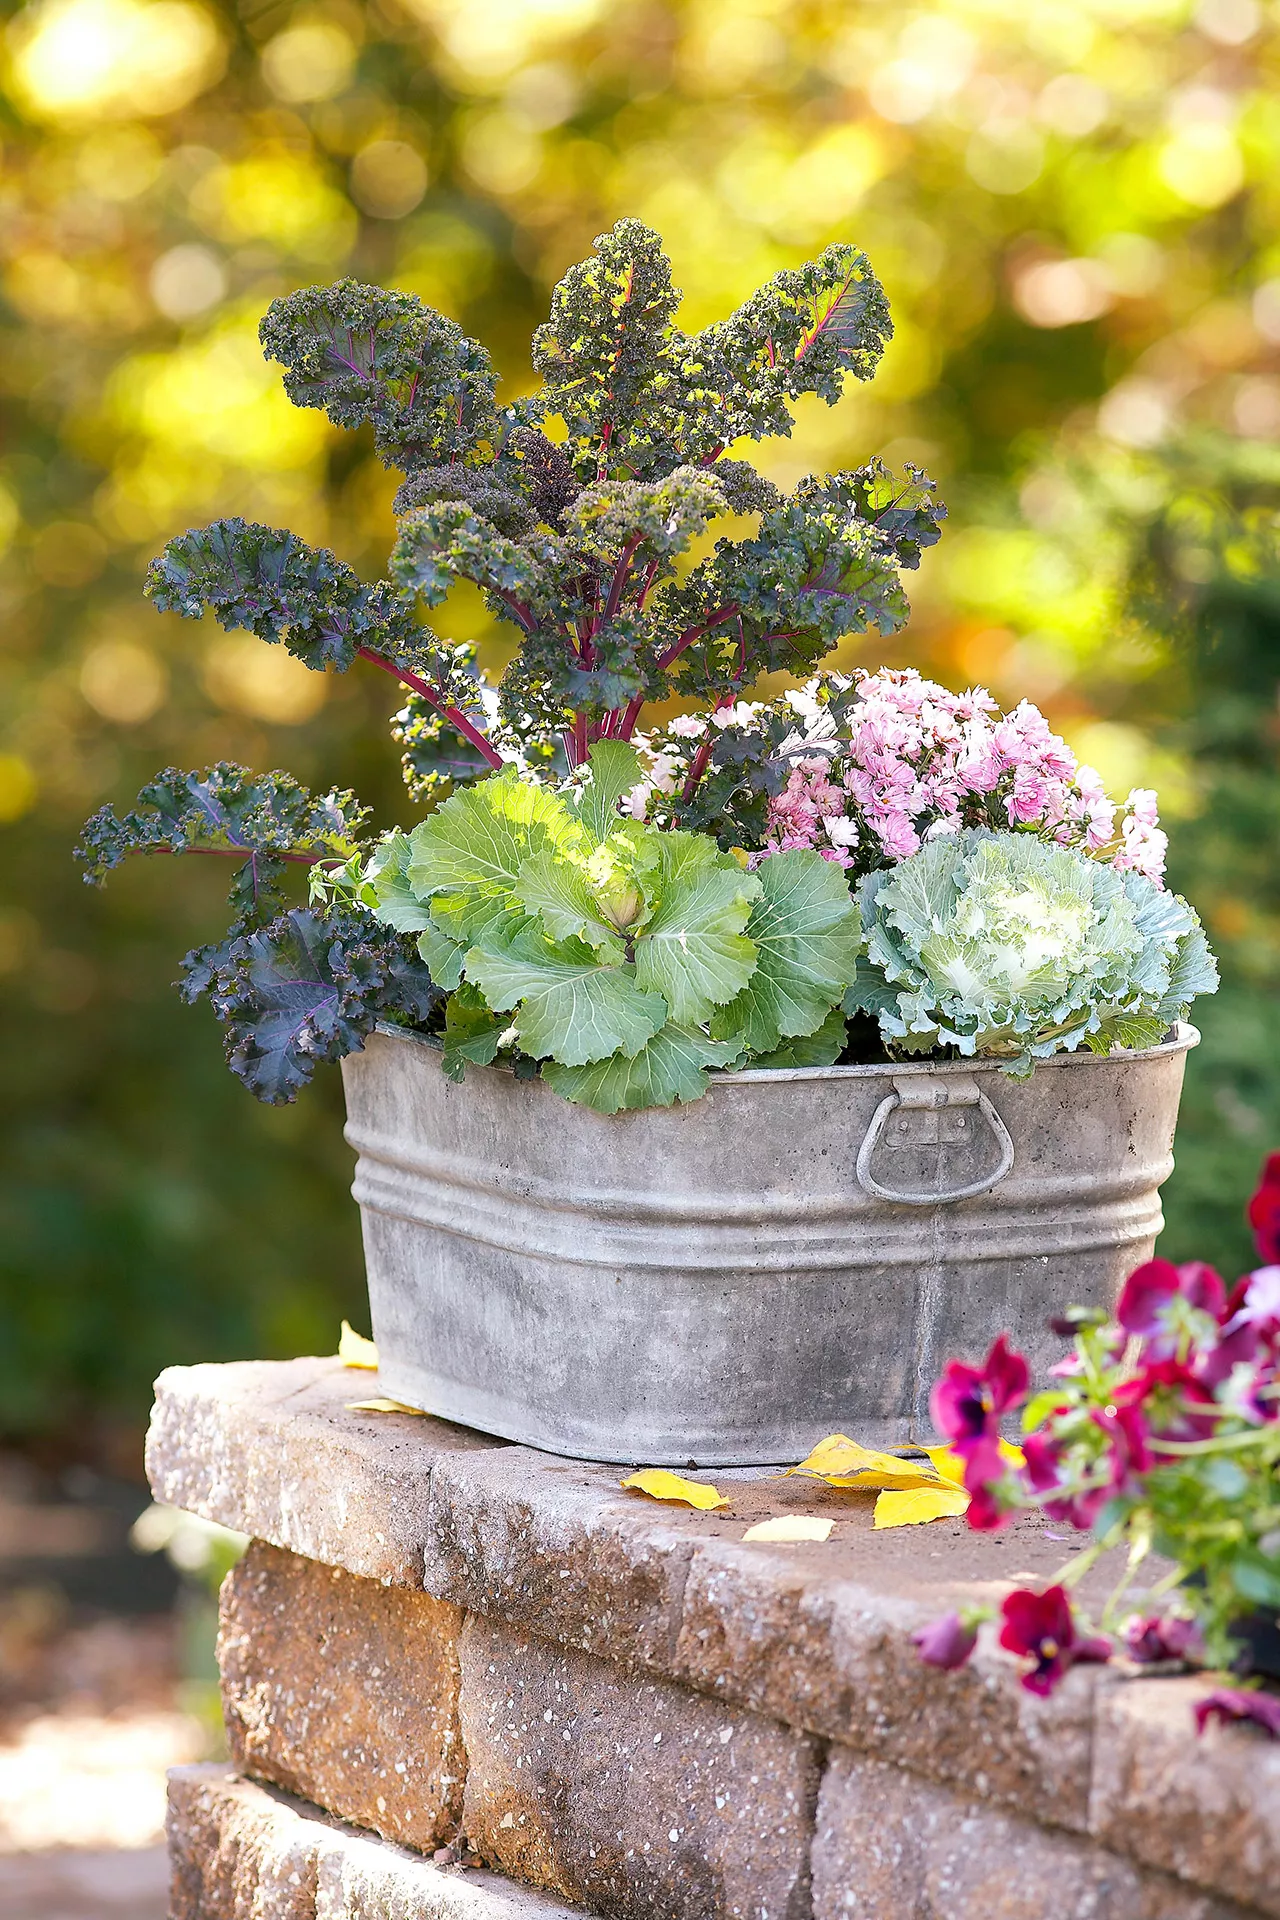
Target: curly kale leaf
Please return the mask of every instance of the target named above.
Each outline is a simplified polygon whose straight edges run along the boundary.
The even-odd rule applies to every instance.
[[[404,469],[456,459],[492,435],[496,429],[495,377],[488,354],[458,326],[411,295],[342,280],[327,288],[309,287],[272,303],[259,329],[266,356],[285,366],[285,390],[296,405],[323,409],[337,425],[353,429],[371,422],[383,464]]]
[[[683,465],[663,479],[641,481],[603,481],[584,488],[564,520],[567,543],[589,559],[613,568],[624,556],[633,567],[649,566],[649,585],[671,571],[671,564],[728,504],[718,474]]]
[[[671,282],[670,266],[657,235],[637,220],[625,219],[595,240],[593,256],[571,268],[553,291],[549,321],[535,331],[532,362],[545,383],[539,402],[545,414],[558,414],[565,422],[571,442],[587,443],[573,463],[581,480],[606,477],[613,448],[624,454],[646,404],[649,388],[663,365],[671,323],[679,297]]]
[[[507,538],[463,501],[445,501],[403,515],[389,570],[404,594],[420,593],[427,606],[438,606],[458,579],[468,579],[484,591],[495,612],[528,630],[541,618],[555,618],[561,598],[558,575],[564,571],[561,542],[553,535],[535,534],[522,541]]]
[[[384,582],[368,587],[328,550],[312,548],[291,532],[233,518],[190,531],[169,542],[148,571],[145,592],[158,609],[197,619],[209,608],[225,630],[246,629],[265,641],[281,642],[310,668],[347,670],[362,647],[399,656],[420,649],[423,637],[409,609]]]
[[[565,453],[539,430],[528,426],[515,426],[503,443],[503,457],[514,466],[520,487],[536,519],[556,532],[563,531],[562,516],[576,496],[580,484]]]
[[[670,791],[651,794],[646,817],[714,835],[722,847],[762,848],[769,830],[768,805],[786,786],[792,762],[782,750],[796,736],[796,715],[781,701],[754,709],[749,721],[710,727],[700,740],[666,733],[651,737],[651,747],[659,751],[671,769]],[[687,798],[684,792],[698,751],[704,751],[704,773]]]
[[[761,475],[745,460],[719,458],[707,470],[713,476],[723,495],[728,511],[740,514],[759,512],[766,513],[781,505],[784,497],[775,484]]]
[[[110,805],[99,810],[86,824],[76,850],[88,883],[98,884],[130,854],[179,854],[193,851],[244,858],[232,882],[230,899],[245,925],[279,904],[281,882],[288,863],[313,864],[328,856],[338,863],[357,853],[368,810],[357,806],[350,791],[336,791],[318,798],[283,771],[259,776],[235,764],[220,763],[200,774],[168,768],[140,791],[134,808],[120,817]]]
[[[410,798],[429,806],[446,797],[457,787],[472,782],[491,771],[489,763],[425,698],[415,694],[391,720],[392,737],[402,748],[401,769]]]
[[[459,502],[506,537],[517,538],[531,531],[541,517],[522,491],[523,471],[517,462],[501,458],[468,467],[457,463],[418,469],[402,485],[395,496],[394,511],[398,517],[443,502]]]
[[[225,943],[210,966],[207,950],[188,956],[181,988],[190,1001],[207,992],[224,1029],[228,1064],[256,1096],[271,1105],[291,1102],[319,1063],[336,1061],[359,1049],[381,1017],[421,1027],[444,999],[407,940],[363,913],[335,907],[325,911],[298,908]]]
[[[699,386],[707,415],[715,419],[716,442],[723,445],[743,435],[758,438],[791,432],[790,403],[804,394],[816,394],[834,406],[847,375],[870,380],[892,331],[887,300],[866,256],[853,246],[836,244],[799,269],[781,271],[725,321],[715,323],[690,342],[685,372]]]
[[[918,567],[921,551],[937,543],[941,535],[941,522],[946,516],[946,507],[936,499],[936,485],[919,467],[906,463],[906,480],[898,479],[878,456],[863,467],[842,477],[847,484],[848,495],[860,517],[869,525],[874,526],[891,544],[899,565],[912,569]]]
[[[712,555],[695,567],[681,587],[669,589],[662,610],[693,639],[679,647],[685,656],[680,672],[681,689],[704,696],[738,691],[766,672],[808,673],[844,635],[876,627],[882,635],[898,631],[910,613],[899,579],[899,558],[891,537],[860,513],[859,475],[839,474],[803,480],[784,504],[763,516],[758,535],[741,543],[722,538]]]

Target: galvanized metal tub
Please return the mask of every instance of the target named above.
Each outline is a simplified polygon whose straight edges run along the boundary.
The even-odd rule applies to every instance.
[[[749,1465],[794,1461],[834,1429],[881,1446],[929,1436],[928,1392],[948,1356],[977,1356],[1005,1329],[1041,1375],[1063,1349],[1044,1323],[1069,1304],[1110,1304],[1126,1272],[1149,1255],[1162,1222],[1157,1190],[1168,1175],[1186,1052],[1200,1036],[1186,1025],[1158,1049],[1114,1056],[1058,1055],[1018,1083],[987,1062],[727,1072],[697,1104],[604,1117],[499,1068],[474,1068],[452,1085],[432,1041],[383,1026],[343,1066],[382,1391],[406,1403],[496,1435],[574,1457],[647,1464]]]

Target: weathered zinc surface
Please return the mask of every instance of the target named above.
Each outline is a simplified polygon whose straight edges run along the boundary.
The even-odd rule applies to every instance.
[[[713,1515],[657,1506],[618,1488],[618,1471],[489,1443],[440,1421],[352,1412],[345,1403],[378,1391],[373,1376],[314,1361],[174,1370],[161,1378],[149,1454],[156,1496],[258,1537],[225,1593],[223,1668],[233,1752],[242,1770],[419,1850],[461,1836],[508,1877],[617,1920],[845,1920],[1000,1920],[1049,1912],[1083,1920],[1280,1920],[1280,1749],[1246,1728],[1219,1729],[1197,1745],[1190,1724],[1200,1681],[1136,1679],[1111,1669],[1078,1668],[1048,1701],[1024,1692],[1014,1663],[989,1644],[953,1676],[921,1667],[909,1633],[944,1608],[1050,1573],[1064,1547],[1033,1522],[982,1538],[953,1523],[874,1534],[869,1500],[793,1479],[716,1475],[733,1508]],[[262,1841],[262,1898],[199,1893],[179,1920],[274,1920],[293,1839]],[[745,1522],[795,1509],[836,1519],[829,1541],[800,1547],[743,1543]],[[304,1892],[281,1920],[407,1920],[465,1910],[445,1905],[321,1906]],[[239,1815],[219,1812],[210,1874],[242,1875]],[[179,1879],[202,1854],[190,1794],[174,1814]]]
[[[795,1460],[832,1425],[856,1420],[861,1439],[876,1446],[906,1440],[928,1422],[928,1393],[948,1355],[1004,1329],[1040,1378],[1062,1353],[1046,1322],[1069,1303],[1111,1302],[1127,1272],[1149,1256],[1161,1223],[1158,1189],[1172,1169],[1171,1149],[1190,1026],[1161,1047],[1119,1057],[1063,1052],[1016,1082],[993,1059],[723,1073],[696,1103],[605,1116],[498,1068],[476,1068],[460,1086],[446,1078],[437,1045],[386,1026],[342,1062],[374,1331],[387,1356],[385,1393],[534,1446],[614,1462],[641,1448],[650,1465]],[[814,1326],[840,1327],[839,1341],[814,1342]]]

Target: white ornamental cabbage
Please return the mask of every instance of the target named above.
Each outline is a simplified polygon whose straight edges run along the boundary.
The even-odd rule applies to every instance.
[[[871,873],[860,884],[860,902],[867,949],[844,1009],[875,1014],[890,1052],[926,1053],[950,1045],[964,1055],[1007,1055],[1011,1073],[1027,1073],[1037,1058],[1083,1045],[1098,1053],[1157,1045],[1197,995],[1215,990],[1218,974],[1198,918],[1186,902],[1135,872],[1123,872],[1030,834],[970,832],[934,841],[894,868]]]

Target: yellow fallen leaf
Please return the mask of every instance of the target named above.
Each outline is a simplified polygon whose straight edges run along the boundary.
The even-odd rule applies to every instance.
[[[772,1518],[749,1527],[743,1535],[744,1541],[781,1542],[824,1541],[830,1537],[834,1523],[831,1519],[797,1515]]]
[[[714,1486],[689,1480],[664,1469],[647,1469],[638,1471],[620,1483],[625,1488],[638,1490],[656,1499],[683,1503],[697,1510],[711,1510],[728,1507],[729,1503]]]
[[[377,1371],[379,1365],[378,1351],[375,1343],[356,1332],[344,1318],[342,1324],[337,1356],[346,1367]]]
[[[843,1434],[834,1434],[820,1442],[803,1462],[788,1471],[793,1474],[811,1474],[838,1488],[903,1490],[937,1484],[939,1474],[932,1459],[904,1460],[888,1453],[868,1449]]]
[[[964,1471],[964,1461],[948,1444],[922,1449],[928,1456],[942,1479],[957,1485],[962,1484]]]
[[[346,1410],[385,1413],[402,1413],[425,1417],[431,1417],[422,1409],[404,1404],[389,1398],[372,1398],[360,1402],[346,1403]]]
[[[873,1521],[874,1528],[883,1529],[917,1524],[942,1518],[962,1515],[968,1508],[970,1496],[962,1487],[951,1485],[935,1485],[904,1490],[881,1492],[876,1502]]]

